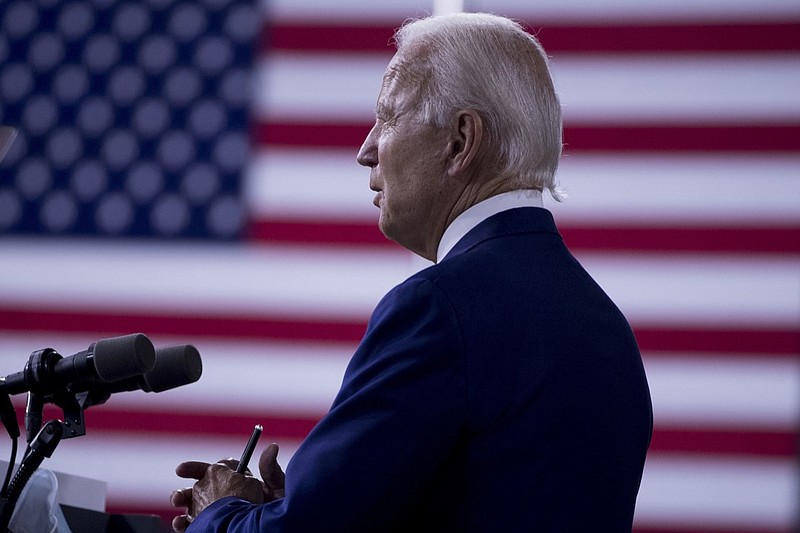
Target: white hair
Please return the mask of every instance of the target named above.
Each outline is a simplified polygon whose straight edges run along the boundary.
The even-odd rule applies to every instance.
[[[540,43],[517,23],[509,19],[485,13],[459,13],[414,20],[406,23],[394,34],[398,53],[411,47],[415,48],[412,60],[400,65],[397,75],[417,85],[422,119],[442,127],[448,123],[454,111],[471,108],[479,113],[486,124],[490,144],[498,163],[498,172],[521,188],[547,189],[556,201],[563,197],[554,179],[562,148],[562,126],[561,109],[550,74],[546,55]]]

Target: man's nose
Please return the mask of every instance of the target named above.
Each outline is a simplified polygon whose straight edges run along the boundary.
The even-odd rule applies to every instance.
[[[373,167],[378,164],[377,157],[377,144],[376,140],[377,134],[377,124],[370,131],[359,150],[357,156],[357,161],[361,166]]]

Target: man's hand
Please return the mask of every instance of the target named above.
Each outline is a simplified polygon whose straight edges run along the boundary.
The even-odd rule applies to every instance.
[[[259,460],[259,470],[264,483],[264,501],[267,502],[285,497],[285,475],[277,461],[277,457],[279,449],[276,444],[270,444],[262,453]]]
[[[198,480],[193,487],[181,489],[172,493],[170,502],[175,507],[186,507],[186,513],[175,518],[172,524],[174,531],[183,532],[195,517],[206,507],[218,499],[229,496],[234,496],[258,504],[284,497],[284,474],[277,462],[278,446],[273,443],[262,452],[259,462],[259,468],[265,483],[260,482],[249,473],[239,474],[235,472],[238,462],[233,459],[228,459],[212,464],[196,461],[185,462],[178,465],[176,473],[179,477]]]

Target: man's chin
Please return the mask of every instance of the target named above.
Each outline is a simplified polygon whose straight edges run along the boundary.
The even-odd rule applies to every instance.
[[[383,209],[378,221],[378,228],[384,236],[384,237],[388,239],[396,242],[392,235],[392,230],[391,225],[385,218],[383,214]]]
[[[377,226],[385,238],[398,244],[401,246],[406,247],[396,224],[391,218],[386,216],[386,212],[383,208]]]

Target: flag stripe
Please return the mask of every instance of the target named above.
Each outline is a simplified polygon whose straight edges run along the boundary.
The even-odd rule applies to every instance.
[[[786,473],[791,471],[793,460],[776,457],[760,457],[712,456],[705,461],[689,460],[685,454],[660,454],[648,465],[647,476],[643,481],[635,521],[636,527],[680,528],[694,525],[694,531],[716,530],[724,525],[734,530],[760,525],[762,532],[788,528],[791,522],[792,492],[785,492],[792,480]],[[97,431],[93,442],[64,441],[50,463],[63,470],[84,454],[96,459],[94,466],[83,473],[91,477],[109,469],[95,458],[114,450],[119,463],[115,469],[120,481],[109,488],[109,510],[122,503],[140,509],[167,509],[169,491],[187,485],[186,481],[171,475],[173,456],[159,452],[159,447],[182,449],[184,458],[205,458],[208,453],[217,458],[239,452],[241,438],[226,437],[211,439],[211,450],[198,447],[195,440],[156,434],[147,439],[125,437],[124,433]],[[118,447],[128,440],[135,445],[126,451]],[[720,492],[734,495],[726,501],[718,498]],[[277,439],[283,453],[288,442]],[[725,520],[715,518],[721,514]]]
[[[631,533],[796,533],[793,528],[777,526],[773,527],[752,527],[731,525],[721,526],[703,526],[689,525],[684,527],[669,525],[649,525],[645,524],[635,524]],[[158,507],[130,505],[127,501],[119,502],[110,501],[107,507],[108,512],[120,514],[147,514],[159,516],[165,524],[170,524],[173,518],[179,514],[178,510],[163,506]]]
[[[244,408],[235,413],[209,413],[194,411],[181,413],[177,424],[175,411],[151,409],[145,411],[120,409],[107,406],[98,406],[85,411],[86,431],[108,431],[119,432],[132,431],[181,436],[212,434],[232,436],[246,435],[256,419],[268,430],[271,438],[303,440],[318,421],[318,417],[298,416],[294,417],[261,409]],[[706,430],[694,428],[655,427],[649,451],[653,453],[706,453],[720,455],[778,457],[793,458],[797,453],[797,440],[794,431],[740,430]],[[44,410],[44,420],[62,418],[61,411],[51,405]],[[18,406],[16,410],[18,419],[23,420],[25,411],[23,406]]]
[[[571,249],[612,252],[687,252],[800,254],[800,225],[769,227],[674,227],[647,227],[596,225],[585,227],[560,224],[559,229],[566,243]],[[387,240],[373,223],[362,223],[341,221],[337,219],[305,221],[265,217],[255,221],[250,226],[248,238],[265,243],[294,243],[310,245],[373,246],[397,246],[392,242]]]
[[[295,419],[318,419],[326,413],[339,387],[355,343],[332,343],[318,346],[315,342],[196,338],[191,339],[203,356],[203,378],[199,384],[155,394],[133,392],[115,395],[107,404],[96,409],[171,412],[178,418],[186,413],[215,415],[237,413],[249,407],[266,415]],[[676,352],[671,354],[644,350],[644,363],[649,378],[657,428],[726,431],[792,431],[800,414],[800,404],[787,402],[787,398],[800,397],[800,359],[758,353],[734,354]],[[53,347],[65,354],[81,351],[100,335],[56,334],[29,333],[3,336],[0,359],[9,370],[24,367],[22,356],[31,353],[32,348]],[[156,346],[185,342],[185,338],[153,336]],[[24,404],[24,397],[18,394],[13,401],[21,408]]]
[[[795,533],[791,526],[784,527],[778,526],[774,527],[764,526],[746,527],[738,526],[734,524],[730,525],[713,526],[707,525],[699,526],[694,524],[679,526],[669,523],[658,526],[637,526],[633,528],[633,533]]]
[[[365,330],[367,322],[330,319],[321,320],[295,320],[279,315],[265,315],[251,314],[246,317],[210,314],[197,315],[187,311],[173,314],[163,313],[126,313],[75,311],[49,311],[34,307],[2,305],[0,309],[0,330],[21,331],[79,332],[109,334],[124,334],[134,331],[145,331],[150,334],[186,337],[235,338],[239,337],[255,339],[333,343],[342,342],[358,343]],[[657,352],[719,353],[723,354],[750,353],[774,354],[793,358],[800,354],[800,329],[767,329],[740,327],[698,329],[677,327],[667,328],[641,326],[634,328],[641,350]]]
[[[568,54],[554,57],[551,62],[554,82],[567,126],[721,126],[797,125],[800,121],[800,100],[792,89],[800,84],[800,62],[795,54],[740,53],[736,54],[700,54],[687,57],[679,54],[648,54],[608,55]],[[368,124],[374,120],[374,103],[388,58],[381,54],[330,55],[308,52],[274,52],[256,65],[256,73],[264,90],[255,100],[254,119],[268,123]],[[326,87],[325,97],[320,97],[317,87]]]
[[[721,4],[717,2],[698,2],[694,0],[674,0],[668,3],[658,0],[616,0],[564,2],[560,0],[540,0],[536,2],[520,2],[516,0],[468,0],[463,4],[466,11],[488,11],[519,19],[533,19],[557,25],[562,21],[580,22],[584,24],[618,24],[622,21],[648,24],[657,22],[694,24],[701,22],[710,24],[734,21],[766,21],[777,22],[797,19],[800,15],[800,7],[792,0],[763,0],[755,4],[750,0],[727,0]],[[410,17],[427,15],[431,13],[432,1],[389,0],[377,2],[370,0],[320,0],[310,3],[293,0],[263,0],[270,19],[276,26],[291,21],[309,21],[313,24],[353,22],[402,21]]]
[[[289,322],[365,322],[382,295],[409,275],[431,264],[400,250],[370,251],[331,248],[192,246],[175,243],[169,246],[111,242],[63,244],[55,249],[42,242],[6,241],[0,249],[0,258],[7,270],[0,279],[0,306],[10,312],[8,320],[14,320],[12,311],[41,310],[47,313],[108,314],[112,316],[168,316],[186,314],[192,322],[198,317],[219,316],[229,320],[282,318]],[[683,328],[694,323],[699,330],[711,327],[796,329],[800,318],[800,285],[796,257],[765,254],[610,254],[582,252],[577,257],[635,325]]]
[[[779,329],[735,328],[702,329],[689,327],[684,329],[637,326],[635,330],[637,341],[643,350],[654,352],[664,351],[673,352],[736,354],[756,353],[782,355],[795,359],[800,353],[800,328]]]
[[[791,531],[791,494],[784,495],[780,492],[786,489],[789,478],[779,470],[791,466],[791,459],[767,458],[752,460],[752,466],[744,464],[740,458],[720,456],[705,463],[687,461],[679,454],[659,456],[656,467],[651,467],[648,476],[643,482],[636,513],[634,532],[646,527],[648,531],[691,531],[696,532],[737,531]],[[176,515],[175,510],[169,510],[166,502],[170,490],[186,485],[185,480],[174,479],[164,490],[154,492],[152,483],[146,489],[135,493],[137,486],[135,480],[142,476],[133,474],[124,491],[117,488],[109,493],[109,510],[124,509],[155,510],[167,517]],[[741,506],[728,510],[730,504],[716,505],[713,498],[721,492],[734,494],[730,501]],[[660,488],[676,491],[663,497],[655,490]],[[680,514],[670,519],[670,509],[677,510]],[[128,506],[121,505],[120,496],[130,494],[124,501]],[[729,472],[722,476],[714,476],[715,471]],[[144,500],[152,505],[141,507]],[[145,461],[145,465],[152,467],[154,463]],[[715,519],[720,513],[725,519]],[[153,446],[144,446],[149,451]],[[138,467],[140,475],[143,465]]]
[[[798,176],[800,157],[793,155],[778,156],[769,153],[680,155],[603,153],[593,155],[585,152],[571,155],[560,162],[558,173],[560,184],[566,189],[567,199],[560,203],[547,200],[545,206],[551,210],[560,226],[589,227],[612,225],[654,227],[800,227],[800,180]],[[352,150],[308,150],[290,148],[261,151],[255,158],[248,183],[248,207],[254,220],[301,221],[312,223],[359,222],[376,226],[379,212],[372,203],[374,193],[367,188],[369,169],[358,167]],[[761,194],[754,190],[754,175],[759,175],[758,189],[770,194]],[[316,190],[327,190],[327,194],[308,194]]]
[[[562,225],[560,230],[568,246],[576,250],[633,251],[646,252],[670,250],[676,252],[736,252],[755,253],[800,254],[800,225],[777,227],[704,227],[700,228],[650,227],[629,227],[594,225],[590,227],[581,227]]]
[[[723,52],[755,52],[800,50],[800,21],[789,21],[769,23],[709,24],[696,25],[666,24],[621,25],[615,24],[569,26],[546,23],[533,19],[522,22],[534,32],[549,53],[638,53],[650,51],[692,53]],[[331,53],[352,52],[392,52],[391,40],[394,30],[403,23],[401,18],[390,25],[362,24],[318,24],[285,22],[277,25],[265,27],[262,33],[261,46],[264,53],[284,50]]]
[[[762,458],[743,460],[723,456],[678,454],[653,457],[646,463],[635,515],[651,526],[689,528],[694,531],[724,527],[760,529],[781,528],[789,529],[795,517],[794,511],[798,496],[796,483],[797,469],[796,459]]]
[[[663,152],[738,152],[745,151],[768,152],[800,152],[800,125],[751,125],[743,126],[711,125],[661,125],[633,126],[625,124],[587,125],[567,125],[564,132],[565,153],[585,151]],[[252,125],[251,138],[257,147],[287,147],[298,146],[328,148],[349,148],[357,150],[370,130],[371,124],[288,122],[261,122]]]

